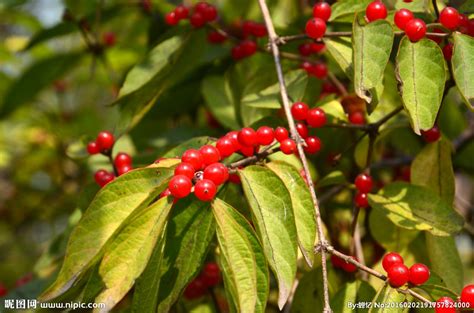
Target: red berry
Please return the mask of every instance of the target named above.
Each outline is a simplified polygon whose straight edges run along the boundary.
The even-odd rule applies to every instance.
[[[310,75],[311,70],[313,66],[314,65],[310,62],[304,61],[306,62],[301,63],[300,68],[306,71],[308,75],[309,73]]]
[[[442,42],[443,38],[444,37],[438,36],[428,35],[427,38],[439,44]],[[436,27],[435,26],[432,30],[433,33],[443,34],[444,33],[443,29]]]
[[[174,11],[175,15],[178,19],[183,19],[187,18],[189,14],[189,8],[183,5],[180,5],[176,7]]]
[[[239,143],[244,146],[254,146],[258,144],[257,141],[257,136],[256,131],[249,127],[245,127],[239,132],[238,137]]]
[[[115,33],[111,32],[107,32],[102,35],[103,42],[105,46],[110,47],[114,46],[116,42],[116,37]]]
[[[189,163],[192,165],[195,170],[199,170],[203,167],[204,163],[203,158],[201,152],[195,149],[190,149],[186,151],[182,154],[181,160],[182,162]]]
[[[203,26],[206,22],[205,17],[200,13],[196,11],[191,15],[190,20],[191,25],[195,28],[199,28]]]
[[[93,142],[89,142],[87,146],[87,150],[88,154],[92,155],[97,154],[100,152],[100,149],[98,145],[94,140]]]
[[[159,198],[161,198],[166,197],[171,195],[171,193],[169,189],[170,188],[166,188],[159,196]]]
[[[455,306],[455,302],[449,297],[442,297],[436,301],[435,309],[435,313],[455,313],[456,311]]]
[[[228,138],[231,140],[234,146],[234,150],[236,151],[240,149],[241,147],[241,145],[238,139],[238,137],[239,131],[231,131],[227,133],[226,136]]]
[[[404,0],[402,1],[406,3],[410,3],[414,0]]]
[[[316,62],[312,67],[310,71],[311,74],[320,79],[324,79],[327,77],[328,73],[328,69],[326,64],[322,62]]]
[[[218,140],[216,144],[216,147],[219,151],[222,158],[228,157],[228,156],[232,155],[235,151],[234,145],[231,139],[226,137],[223,137]]]
[[[412,42],[416,42],[420,40],[425,36],[427,28],[425,23],[422,19],[414,18],[406,23],[405,28],[405,32],[407,36]]]
[[[291,139],[288,138],[283,140],[280,143],[280,148],[283,153],[288,155],[296,152],[297,148],[295,141]]]
[[[120,176],[132,170],[133,169],[131,165],[122,165],[124,166],[115,167],[117,168],[117,172],[118,176]]]
[[[235,60],[239,60],[245,57],[245,53],[242,46],[239,44],[233,47],[232,46],[231,52],[232,58]]]
[[[202,280],[207,287],[212,287],[218,285],[221,279],[220,270],[217,264],[213,262],[208,262],[210,263],[207,263],[202,271],[202,272],[201,276]]]
[[[367,193],[365,193],[357,192],[354,198],[355,203],[357,207],[362,208],[366,208],[369,206]]]
[[[217,31],[212,31],[208,34],[207,38],[208,42],[213,43],[221,43],[227,40],[227,36]]]
[[[436,126],[434,126],[434,127],[428,130],[424,131],[422,129],[421,133],[424,140],[429,143],[435,142],[440,139],[441,134],[439,128]]]
[[[179,19],[176,14],[175,11],[174,11],[167,13],[165,16],[165,23],[168,25],[173,26],[178,24],[179,20]]]
[[[289,137],[289,133],[287,129],[283,127],[277,127],[275,130],[274,135],[275,133],[275,139],[279,142],[280,142],[288,138]]]
[[[237,174],[229,174],[229,182],[233,183],[234,184],[241,184],[241,180],[239,175]]]
[[[213,163],[215,164],[211,164],[206,167],[203,173],[203,178],[206,179],[213,181],[216,185],[218,185],[222,184],[228,180],[229,176],[228,170],[226,166],[224,164],[220,163]]]
[[[263,146],[271,144],[274,140],[275,139],[274,134],[274,132],[272,128],[267,126],[261,126],[261,127],[257,129],[257,138],[258,144]]]
[[[3,297],[8,294],[8,290],[7,289],[4,285],[0,283],[0,297]]]
[[[299,46],[298,48],[300,55],[304,56],[308,56],[311,55],[312,51],[311,48],[311,44],[309,43],[304,43],[300,45]]]
[[[221,157],[218,149],[215,147],[211,145],[203,145],[199,150],[200,154],[201,152],[203,162],[203,166],[206,166],[213,163],[220,161]]]
[[[214,197],[216,194],[217,190],[216,186],[213,181],[212,181],[208,179],[204,179],[200,180],[195,184],[194,191],[195,196],[202,201],[211,201]]]
[[[343,260],[342,261],[342,268],[345,272],[352,273],[356,271],[357,269],[357,268],[354,264],[347,262]],[[351,256],[351,258],[357,261],[357,258],[353,256]]]
[[[297,123],[296,125],[296,129],[300,136],[304,139],[308,137],[308,133],[309,133],[308,129],[306,125],[302,123]]]
[[[314,18],[309,20],[306,24],[306,28],[305,29],[307,36],[314,39],[319,39],[323,37],[326,31],[326,24],[324,20],[320,18]]]
[[[325,93],[338,93],[338,91],[337,87],[332,84],[333,83],[328,82],[324,82],[322,86],[322,92]]]
[[[344,260],[333,254],[332,254],[330,258],[332,264],[334,268],[342,268],[345,262]]]
[[[469,308],[474,308],[474,284],[472,284],[464,287],[461,293],[460,301],[469,303]]]
[[[460,24],[460,20],[458,11],[454,8],[450,7],[445,7],[440,13],[439,20],[442,25],[451,30],[455,30],[459,25]]]
[[[309,110],[307,116],[306,121],[310,127],[317,128],[324,126],[326,123],[326,117],[325,113],[322,109],[318,108],[314,108],[314,109]]]
[[[199,298],[205,295],[207,288],[203,281],[201,277],[198,277],[191,281],[184,291],[184,297],[190,300]]]
[[[168,188],[173,196],[178,199],[183,198],[189,195],[191,191],[192,187],[192,184],[191,179],[186,176],[182,175],[175,175],[170,181],[168,185]]]
[[[409,270],[409,282],[414,285],[421,285],[425,283],[429,278],[430,277],[430,273],[429,269],[426,265],[418,263],[413,265],[412,265]]]
[[[264,24],[256,23],[253,26],[252,31],[252,35],[253,35],[258,38],[264,37],[267,36],[267,30],[265,25]]]
[[[399,29],[404,30],[407,23],[414,18],[414,16],[412,12],[410,10],[406,9],[401,9],[395,13],[394,17],[394,21],[396,25]]]
[[[96,142],[100,149],[102,153],[106,152],[112,148],[114,144],[115,140],[113,135],[109,132],[107,131],[103,131],[99,133],[96,139]]]
[[[314,136],[310,136],[305,139],[306,145],[304,148],[305,151],[310,154],[314,154],[320,151],[321,147],[321,141],[318,137]]]
[[[324,51],[325,47],[325,46],[324,42],[314,42],[310,44],[311,50],[311,52],[314,53],[320,53]]]
[[[371,176],[366,174],[360,174],[356,177],[355,181],[355,185],[358,190],[363,193],[369,193],[372,189],[373,184]]]
[[[132,159],[130,155],[126,153],[120,152],[115,157],[114,161],[114,165],[117,167],[130,166],[132,163]]]
[[[241,149],[240,147],[239,152],[244,156],[249,157],[254,155],[255,153],[255,151],[254,146],[241,146]]]
[[[387,272],[388,279],[391,286],[396,288],[402,286],[408,282],[409,278],[409,269],[403,264],[398,263],[391,266]]]
[[[297,102],[292,105],[291,110],[292,116],[297,120],[304,120],[306,119],[309,108],[307,104],[302,102]]]
[[[379,0],[375,0],[368,5],[366,9],[366,17],[369,22],[370,22],[381,19],[385,19],[387,16],[387,10],[384,4]]]
[[[247,57],[253,55],[257,50],[257,43],[251,40],[245,40],[240,43],[240,44],[244,53],[244,56]]]
[[[394,265],[399,264],[403,264],[404,262],[403,258],[397,253],[393,252],[392,252],[385,255],[382,261],[382,265],[385,270],[386,271],[387,271]]]
[[[354,111],[356,112],[351,112],[348,117],[349,120],[352,124],[361,125],[365,124],[365,117],[363,112],[359,111]]]
[[[101,187],[105,186],[108,183],[114,179],[114,175],[104,170],[99,170],[95,173],[94,177],[97,184]]]
[[[325,2],[319,2],[315,4],[313,8],[313,17],[322,19],[322,20],[326,22],[329,20],[331,13],[331,8],[329,4]]]
[[[182,162],[175,168],[174,173],[174,175],[183,175],[189,178],[189,179],[193,179],[196,171],[195,170],[195,169],[190,163]]]
[[[453,44],[451,43],[447,43],[442,49],[444,57],[446,61],[450,61],[452,57],[453,51]]]
[[[204,14],[205,11],[209,5],[207,2],[202,1],[197,3],[196,3],[194,7],[195,12],[200,12],[198,13]]]
[[[207,22],[211,22],[215,20],[217,17],[217,9],[212,5],[208,5],[204,10],[203,14],[205,19]]]

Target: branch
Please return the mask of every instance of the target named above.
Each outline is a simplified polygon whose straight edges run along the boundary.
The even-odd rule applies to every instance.
[[[280,150],[278,147],[274,147],[276,148],[271,148],[251,156],[232,163],[227,166],[231,169],[236,169],[242,166],[247,166],[245,165],[253,164]]]
[[[432,0],[432,4],[435,12],[436,17],[437,17],[438,20],[440,15],[439,9],[437,5],[437,0]]]
[[[313,183],[310,178],[311,176],[305,153],[303,148],[302,141],[296,129],[294,120],[291,114],[290,106],[282,69],[279,50],[277,43],[278,37],[275,31],[269,11],[268,7],[265,0],[259,0],[259,5],[264,18],[269,37],[280,87],[280,92],[284,109],[292,136],[296,141],[299,154],[308,183],[314,206],[318,235],[319,245],[326,246],[327,244],[322,227],[322,221]],[[330,307],[326,254],[322,249],[321,254],[323,283],[324,305],[324,313],[331,313],[332,311]]]

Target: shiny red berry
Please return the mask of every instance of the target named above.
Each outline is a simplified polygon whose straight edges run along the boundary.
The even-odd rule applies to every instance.
[[[248,157],[252,156],[256,153],[255,152],[254,146],[241,146],[240,150],[239,148],[239,154],[240,152],[243,156]]]
[[[189,163],[184,162],[180,162],[182,163],[178,164],[174,171],[174,175],[183,175],[189,178],[189,179],[193,179],[196,171],[194,167]]]
[[[258,144],[263,146],[271,144],[274,140],[275,139],[274,135],[274,131],[271,127],[265,126],[261,126],[261,127],[257,129],[257,138]]]
[[[221,158],[219,150],[215,147],[211,145],[203,145],[199,150],[200,154],[201,152],[203,162],[203,166],[207,166],[207,165],[215,163],[221,160]]]
[[[217,188],[214,182],[208,179],[203,179],[198,181],[195,185],[194,189],[194,193],[197,198],[202,201],[210,201],[215,197],[217,190]]]
[[[228,138],[231,139],[232,142],[234,146],[234,150],[236,151],[240,149],[242,145],[240,143],[238,139],[238,137],[239,131],[231,131],[226,134],[227,139]]]
[[[311,68],[310,73],[316,77],[320,79],[324,79],[327,77],[328,73],[328,68],[326,64],[322,62],[316,62]]]
[[[297,102],[293,104],[291,108],[291,113],[294,119],[299,120],[304,120],[306,119],[309,108],[307,104],[302,102]]]
[[[320,53],[324,51],[325,47],[325,46],[324,42],[314,42],[310,45],[312,53]]]
[[[195,149],[190,149],[186,151],[182,154],[181,160],[182,162],[189,163],[193,166],[196,171],[201,169],[202,168],[204,164],[203,157],[200,151],[199,151]]]
[[[211,22],[215,20],[217,17],[217,9],[212,5],[208,5],[203,11],[203,13],[204,17],[207,22]]]
[[[430,271],[429,269],[426,265],[418,263],[413,265],[412,265],[409,270],[409,282],[414,285],[421,285],[425,283],[429,278],[430,276]]]
[[[435,308],[435,313],[456,313],[456,311],[455,302],[449,297],[442,297],[436,301]]]
[[[355,181],[355,185],[358,190],[363,193],[368,193],[372,190],[373,184],[372,178],[370,175],[364,174],[360,174],[356,177]]]
[[[308,56],[312,54],[311,44],[309,43],[304,43],[300,45],[299,46],[298,48],[300,55],[304,56]]]
[[[397,11],[394,16],[394,21],[396,25],[399,29],[404,30],[407,23],[414,18],[414,16],[412,12],[410,10],[406,9],[401,9]]]
[[[407,36],[412,42],[416,42],[424,38],[427,30],[425,22],[423,20],[416,18],[414,18],[406,23],[405,28],[405,32]]]
[[[321,141],[318,137],[314,136],[310,136],[305,139],[306,145],[304,148],[305,152],[309,153],[310,154],[314,154],[320,151],[321,147]]]
[[[428,130],[424,131],[422,129],[421,133],[424,140],[429,143],[435,142],[440,139],[441,134],[439,128],[436,126],[434,126],[434,127]]]
[[[307,138],[309,133],[308,128],[304,123],[297,123],[296,125],[296,129],[299,134],[303,139]]]
[[[258,47],[255,41],[251,40],[245,40],[240,43],[240,47],[241,46],[245,57],[247,57],[252,55],[255,53],[256,53]]]
[[[201,297],[205,295],[207,291],[207,288],[203,281],[201,277],[197,277],[192,281],[187,286],[184,291],[184,297],[190,300],[196,299]]]
[[[104,170],[99,170],[95,173],[94,177],[97,184],[101,187],[105,186],[107,184],[113,180],[115,178],[113,174]]]
[[[451,7],[445,7],[440,13],[439,20],[442,25],[451,30],[454,30],[459,26],[460,22],[460,16],[458,12],[455,8]]]
[[[199,1],[201,2],[196,3],[194,7],[194,11],[199,13],[204,14],[205,11],[209,5],[210,4],[204,1]]]
[[[469,308],[474,308],[474,284],[472,284],[464,287],[461,293],[460,300],[462,302],[469,303]]]
[[[396,288],[400,287],[404,285],[408,282],[409,278],[409,269],[403,264],[395,264],[389,268],[387,272],[388,279],[391,286]]]
[[[314,39],[319,39],[323,37],[326,31],[326,24],[324,20],[320,18],[314,18],[309,20],[306,24],[305,31],[306,31],[306,35]]]
[[[403,264],[404,262],[403,258],[397,253],[393,252],[390,252],[383,257],[382,261],[382,265],[385,270],[386,271],[387,271],[394,265],[399,264]]]
[[[203,174],[203,178],[206,179],[213,181],[216,185],[218,185],[222,184],[228,180],[229,176],[228,169],[224,164],[220,163],[215,163],[207,166],[204,170]]]
[[[114,161],[114,165],[117,167],[130,166],[132,163],[132,159],[130,155],[126,153],[120,152],[115,157]]]
[[[355,203],[357,207],[362,208],[366,208],[369,206],[367,193],[365,193],[357,192],[354,198]]]
[[[93,142],[89,142],[87,145],[87,150],[88,154],[92,155],[100,153],[100,149],[98,145],[94,140]]]
[[[233,183],[234,184],[241,184],[241,180],[239,175],[237,174],[229,174],[229,182]]]
[[[324,2],[317,2],[313,7],[313,17],[322,19],[323,20],[326,22],[328,21],[331,15],[331,7],[328,3]]]
[[[168,188],[173,196],[178,199],[183,198],[189,195],[191,191],[192,187],[192,182],[190,178],[186,176],[182,175],[175,175],[170,181],[168,185]]]
[[[356,271],[357,271],[357,267],[353,264],[344,260],[342,260],[342,268],[345,272],[352,273]],[[357,261],[357,258],[353,256],[351,256],[351,258]]]
[[[257,139],[257,135],[254,129],[253,129],[249,127],[242,128],[238,135],[238,139],[241,145],[246,146],[254,146],[258,144]]]
[[[337,256],[333,254],[332,254],[330,258],[332,264],[334,268],[342,268],[345,261]]]
[[[450,61],[452,59],[453,49],[453,44],[451,43],[447,43],[443,48],[442,50],[444,57],[446,61]]]
[[[203,15],[199,12],[195,12],[191,15],[190,20],[190,22],[193,27],[195,28],[199,28],[205,25],[206,21]]]
[[[356,111],[354,112],[349,113],[348,120],[349,118],[350,123],[358,125],[362,125],[366,123],[364,112]]]
[[[288,155],[292,154],[296,152],[297,148],[295,141],[291,139],[287,138],[280,142],[280,148],[283,153]]]
[[[289,137],[289,133],[287,129],[283,127],[277,127],[274,132],[275,136],[275,139],[279,142],[280,142],[288,138]]]
[[[216,142],[216,147],[219,151],[222,158],[225,158],[231,155],[236,151],[234,147],[233,141],[229,138],[225,137],[221,138]]]
[[[184,19],[188,17],[189,13],[189,8],[184,5],[180,5],[176,7],[174,11],[177,18],[180,19]]]
[[[96,142],[102,153],[106,152],[112,148],[114,144],[115,140],[113,134],[107,131],[103,131],[99,133],[96,139]]]
[[[220,270],[218,266],[215,262],[209,262],[203,268],[201,276],[202,280],[207,287],[213,287],[219,284],[219,283],[221,279]]]
[[[310,127],[317,128],[324,126],[326,123],[326,116],[324,110],[323,110],[319,108],[316,108],[309,110],[307,116],[306,121]]]
[[[384,4],[379,0],[375,0],[368,5],[366,9],[366,17],[369,22],[370,22],[381,19],[385,19],[387,16],[387,10]]]
[[[130,165],[125,165],[121,166],[118,166],[116,167],[118,176],[120,176],[132,170],[134,168]]]
[[[165,15],[165,23],[168,25],[173,26],[178,24],[179,20],[179,19],[174,11],[170,12]]]

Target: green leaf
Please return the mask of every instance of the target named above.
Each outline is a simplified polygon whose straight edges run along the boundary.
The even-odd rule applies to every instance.
[[[48,40],[54,38],[68,34],[73,32],[78,29],[77,24],[72,22],[63,22],[48,28],[44,29],[33,35],[33,36],[24,49],[25,50],[30,49],[38,44]]]
[[[448,296],[454,299],[458,297],[459,292],[457,293],[450,289],[446,287],[443,281],[435,272],[431,271],[429,280],[422,285],[415,287],[424,291],[430,296],[433,301],[435,301],[444,296]]]
[[[396,58],[397,64],[396,68],[397,78],[400,83],[400,88],[404,106],[410,117],[411,123],[415,133],[420,134],[420,130],[426,130],[433,127],[442,100],[446,75],[445,62],[442,51],[434,41],[427,39],[423,39],[413,44],[406,36],[401,41],[398,53]]]
[[[411,182],[418,185],[426,186],[438,194],[446,203],[451,204],[454,202],[455,185],[455,181],[451,157],[452,147],[449,141],[444,138],[434,143],[426,145],[413,161],[411,165]]]
[[[328,174],[319,180],[316,184],[317,188],[325,187],[335,185],[347,184],[347,180],[345,176],[342,171],[337,170]]]
[[[371,304],[371,307],[368,312],[371,313],[383,312],[384,313],[395,313],[404,312],[404,310],[395,306],[390,308],[390,304],[399,303],[403,302],[405,299],[405,295],[396,291],[396,290],[390,287],[385,283],[378,291]],[[384,308],[383,306],[388,306],[388,308]]]
[[[341,37],[339,38],[324,38],[324,42],[327,50],[332,57],[341,68],[348,78],[352,80],[354,76],[353,63],[353,52],[352,43],[350,38]]]
[[[85,54],[82,52],[71,52],[73,53],[60,54],[49,57],[38,61],[25,70],[22,74],[10,87],[3,101],[0,106],[0,116],[4,116],[15,110],[20,106],[34,99],[45,87],[49,86],[55,81],[71,70],[80,63]]]
[[[471,110],[474,110],[474,87],[471,82],[474,81],[474,40],[472,37],[455,32],[454,35],[454,46],[453,55],[451,60],[454,79],[458,88],[466,103]]]
[[[165,158],[180,158],[181,156],[186,150],[191,149],[198,149],[204,145],[210,144],[213,142],[210,137],[206,136],[200,136],[202,137],[197,137],[190,139],[179,145],[166,152],[163,156]]]
[[[309,266],[312,267],[314,260],[314,248],[317,238],[316,219],[314,213],[314,207],[308,187],[297,169],[289,164],[284,162],[271,162],[266,164],[282,181],[286,187],[290,195],[294,214],[299,246],[302,253]]]
[[[356,280],[356,281],[345,284],[334,296],[331,300],[331,307],[334,312],[344,313],[355,312],[366,312],[368,308],[357,308],[350,306],[359,303],[366,303],[371,302],[375,295],[375,291],[373,287],[366,282],[361,280]]]
[[[203,80],[201,90],[207,105],[215,118],[224,126],[231,129],[237,129],[241,126],[237,123],[236,118],[235,105],[232,92],[228,80],[222,76],[208,76]]]
[[[160,198],[156,203],[137,211],[134,211],[127,224],[105,249],[104,255],[99,268],[99,274],[102,280],[105,285],[105,289],[95,298],[95,302],[100,303],[104,303],[108,309],[113,307],[126,295],[145,268],[159,238],[162,236],[173,201],[171,197]]]
[[[281,309],[286,302],[290,294],[296,272],[297,248],[297,238],[295,220],[290,196],[285,186],[279,177],[269,169],[261,166],[248,166],[244,170],[239,171],[245,195],[249,202],[251,208],[253,220],[257,230],[258,235],[263,245],[266,258],[278,281],[279,291],[278,305]]]
[[[212,205],[215,219],[217,223],[217,235],[221,256],[220,261],[223,273],[226,277],[225,281],[232,297],[235,306],[239,312],[265,312],[265,308],[269,290],[269,277],[267,265],[262,248],[251,226],[245,218],[237,211],[232,207],[220,199],[215,199]]]
[[[428,231],[435,235],[444,236],[448,236],[456,233],[461,230],[464,222],[462,217],[449,205],[440,198],[436,193],[425,187],[410,184],[402,182],[396,182],[385,186],[376,194],[369,194],[369,203],[374,209],[379,210],[397,226],[408,229]]]
[[[42,295],[42,299],[49,300],[61,295],[71,287],[74,283],[100,256],[105,245],[131,213],[138,208],[148,205],[162,190],[162,186],[173,173],[172,169],[154,166],[146,168],[134,170],[117,178],[100,190],[82,217],[79,223],[73,231],[68,243],[64,262],[56,280]]]
[[[363,26],[359,23],[357,15],[354,20],[352,41],[354,49],[353,57],[354,71],[354,88],[357,95],[369,103],[368,109],[369,113],[373,111],[375,105],[371,105],[375,89],[383,79],[385,69],[390,57],[394,39],[394,35],[391,24],[384,20],[378,20]]]
[[[173,207],[172,215],[168,223],[167,228],[163,253],[166,257],[161,261],[160,278],[157,295],[152,295],[158,298],[156,312],[168,312],[171,307],[180,295],[189,282],[198,274],[208,250],[210,242],[214,236],[216,227],[212,212],[210,208],[210,203],[197,200],[194,196],[188,196],[187,198],[179,200]],[[147,269],[144,273],[152,273],[152,269]]]
[[[366,8],[369,3],[373,1],[369,0],[341,0],[333,4],[331,8],[332,8],[332,12],[329,21],[333,21],[338,18],[342,16],[349,15],[354,15],[356,12],[361,11],[365,11]]]

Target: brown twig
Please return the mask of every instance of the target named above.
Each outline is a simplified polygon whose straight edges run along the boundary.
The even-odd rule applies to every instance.
[[[253,164],[280,150],[278,146],[274,148],[268,149],[256,154],[251,156],[232,163],[228,165],[229,169],[236,169],[242,166],[247,166],[245,165]]]

